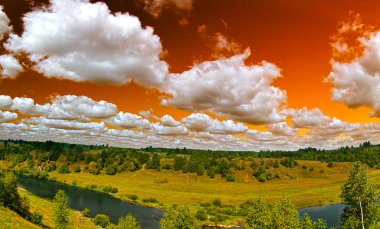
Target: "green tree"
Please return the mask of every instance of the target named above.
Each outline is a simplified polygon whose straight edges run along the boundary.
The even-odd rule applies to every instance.
[[[274,228],[289,229],[294,229],[299,228],[299,222],[298,213],[296,208],[292,202],[286,197],[283,198],[283,199],[279,201],[274,205],[273,212],[273,218]]]
[[[69,210],[67,206],[67,198],[65,193],[63,190],[59,190],[55,196],[54,201],[54,219],[55,227],[58,229],[64,229],[68,228],[69,220]]]
[[[137,220],[130,214],[129,214],[125,217],[120,218],[117,227],[119,229],[139,229],[141,228]]]
[[[305,213],[302,217],[300,221],[300,229],[313,229],[314,227],[313,223],[311,219],[307,213]]]
[[[110,223],[110,220],[108,216],[101,214],[97,214],[94,219],[94,224],[102,227],[103,228],[107,227]]]
[[[240,206],[240,211],[243,216],[244,220],[245,223],[248,228],[252,228],[254,229],[258,228],[263,229],[269,229],[273,228],[272,219],[273,215],[272,210],[272,206],[266,201],[261,198],[259,198],[255,200],[251,200],[244,203]]]
[[[170,208],[165,212],[164,216],[160,221],[162,229],[194,229],[198,228],[198,222],[195,216],[191,211],[188,205],[181,204],[179,205],[175,205]]]
[[[373,186],[369,183],[369,178],[366,170],[360,162],[355,162],[350,172],[349,178],[343,186],[341,195],[346,205],[341,216],[343,228],[375,228],[378,217],[380,212],[379,209],[379,202],[375,194],[375,190]]]

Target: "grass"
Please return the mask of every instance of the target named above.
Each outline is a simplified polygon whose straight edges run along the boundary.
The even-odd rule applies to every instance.
[[[9,209],[4,207],[0,207],[0,222],[1,228],[6,229],[20,228],[27,229],[36,229],[40,228],[39,226],[35,225],[32,223],[23,218],[13,211]]]
[[[54,228],[53,213],[54,215],[54,206],[52,201],[35,196],[25,191],[26,190],[19,189],[19,191],[23,196],[27,196],[30,202],[31,208],[31,212],[33,212],[38,209],[43,216],[43,225],[50,228]],[[91,219],[82,216],[80,212],[72,210],[70,210],[70,223],[69,228],[77,229],[81,229],[83,228],[87,229],[98,228],[92,223]],[[36,226],[34,227],[29,227],[32,228],[40,228]],[[22,227],[11,227],[14,228],[24,228]]]
[[[340,188],[347,178],[352,163],[334,163],[334,167],[331,168],[327,167],[327,163],[323,163],[315,161],[298,161],[300,165],[293,169],[282,167],[275,169],[268,169],[275,173],[279,174],[282,178],[262,183],[258,182],[252,175],[252,169],[247,169],[243,171],[237,171],[236,178],[236,182],[227,182],[219,176],[214,179],[204,176],[200,176],[165,170],[158,171],[142,169],[136,172],[129,172],[118,174],[111,176],[103,174],[95,175],[85,172],[77,174],[60,174],[56,172],[50,173],[50,178],[70,185],[74,182],[81,187],[95,185],[100,189],[105,186],[111,186],[117,188],[118,192],[115,196],[127,201],[132,201],[127,197],[135,194],[139,199],[135,202],[142,203],[143,199],[155,198],[165,207],[178,203],[191,203],[189,204],[211,202],[217,198],[221,199],[223,204],[236,205],[240,204],[246,200],[261,197],[270,201],[275,201],[281,198],[285,194],[299,207],[331,204],[341,202],[340,196]],[[380,170],[369,169],[369,173],[372,183],[376,184],[380,184]],[[157,207],[161,204],[153,203],[144,203],[153,206]],[[314,170],[301,168],[303,165]],[[157,182],[164,180],[166,182]]]

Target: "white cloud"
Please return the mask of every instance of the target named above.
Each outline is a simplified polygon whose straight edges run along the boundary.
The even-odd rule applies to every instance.
[[[288,109],[284,111],[285,114],[292,118],[292,123],[294,127],[299,128],[313,127],[322,125],[322,124],[331,120],[331,118],[323,114],[323,113],[320,109],[316,108],[309,110],[305,107],[301,109]]]
[[[106,129],[105,124],[102,122],[99,123],[95,122],[83,122],[64,120],[52,119],[48,119],[44,117],[35,117],[28,119],[24,120],[25,123],[30,123],[44,126],[50,128],[60,129],[67,130],[88,130],[101,131],[105,131]]]
[[[21,37],[12,33],[6,45],[7,49],[16,52],[23,51],[29,53],[29,58],[37,63],[36,69],[48,77],[55,77],[77,81],[88,81],[101,83],[124,84],[133,81],[146,86],[159,86],[163,84],[167,75],[168,67],[166,63],[160,60],[162,49],[159,36],[154,35],[151,27],[142,28],[139,19],[126,13],[120,13],[112,14],[105,3],[99,2],[93,4],[86,0],[51,0],[51,5],[46,8],[36,10],[25,15],[23,19],[24,23],[24,31]]]
[[[163,117],[158,119],[160,121],[163,126],[176,127],[181,125],[181,123],[175,120],[172,116],[168,115],[164,115]]]
[[[16,58],[11,55],[7,54],[5,55],[1,55],[0,58],[0,66],[2,70],[1,73],[2,77],[14,79],[19,73],[23,71],[23,67],[22,66]]]
[[[105,101],[94,101],[93,99],[83,96],[66,95],[64,96],[58,96],[53,99],[52,103],[48,112],[46,112],[46,117],[53,119],[83,119],[81,120],[90,119],[102,119],[111,117],[117,114],[117,109],[116,105]]]
[[[160,16],[160,15],[164,9],[167,9],[172,8],[178,10],[184,11],[188,11],[192,10],[193,6],[195,0],[140,0],[144,5],[144,10],[145,10],[152,15],[156,17]]]
[[[184,135],[188,133],[188,129],[186,127],[182,126],[174,126],[176,127],[170,126],[164,126],[159,123],[155,123],[153,124],[152,124],[154,132],[155,133],[161,135]]]
[[[149,121],[148,120],[141,117],[141,116],[129,113],[120,112],[115,116],[104,120],[106,123],[124,128],[131,129],[135,128],[142,129],[151,129],[151,125]]]
[[[1,111],[0,109],[0,123],[3,122],[4,122],[17,119],[18,117],[19,116],[15,113],[6,111]]]
[[[117,115],[117,108],[114,104],[103,101],[95,101],[85,96],[66,95],[53,98],[52,103],[47,103],[42,105],[36,104],[34,100],[30,98],[18,97],[12,98],[8,96],[0,95],[0,109],[7,110],[16,110],[25,115],[43,115],[50,119],[77,120],[87,121],[90,119],[102,119],[111,117]]]
[[[9,33],[11,31],[10,20],[3,10],[3,6],[1,4],[0,7],[0,39],[1,41],[4,37],[4,34]]]
[[[244,61],[250,54],[249,50],[246,53],[226,59],[221,59],[214,61],[208,61],[195,66],[192,69],[181,74],[172,74],[170,75],[168,84],[164,90],[173,97],[161,101],[164,105],[177,107],[181,109],[196,111],[209,111],[233,120],[242,121],[254,124],[261,124],[278,123],[286,118],[278,112],[280,105],[286,102],[286,93],[278,88],[272,86],[273,81],[280,76],[280,70],[274,65],[267,62],[263,62],[259,65],[246,66]]]
[[[295,129],[290,127],[286,122],[280,122],[282,123],[272,124],[268,125],[268,130],[272,133],[276,135],[294,136],[296,134],[296,130]]]
[[[341,102],[352,108],[363,106],[370,107],[373,111],[371,115],[380,117],[380,39],[380,31],[369,35],[368,34],[364,37],[359,37],[358,40],[363,47],[364,51],[362,55],[347,62],[343,61],[333,60],[331,61],[332,67],[332,71],[326,79],[329,82],[333,83],[332,95],[332,99],[337,102]]]
[[[246,132],[249,128],[247,127],[241,123],[235,123],[231,120],[223,121],[222,122],[212,118],[205,114],[196,113],[188,116],[183,119],[182,120],[182,121],[186,127],[188,127],[191,131],[200,132],[208,132],[212,134],[234,134]]]

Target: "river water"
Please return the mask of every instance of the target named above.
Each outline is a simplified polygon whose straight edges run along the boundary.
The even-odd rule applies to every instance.
[[[126,216],[129,212],[138,220],[143,229],[160,229],[159,222],[163,215],[163,211],[154,208],[139,206],[141,205],[131,204],[113,197],[107,194],[64,184],[52,181],[23,177],[18,177],[18,185],[34,195],[44,198],[53,199],[57,191],[61,189],[65,191],[68,199],[68,207],[81,211],[86,208],[90,209],[91,216],[95,216],[97,214],[103,214],[110,217],[111,222],[117,223],[119,218]],[[323,219],[327,222],[328,227],[336,227],[340,225],[340,216],[344,207],[344,204],[336,204],[332,205],[303,208],[298,210],[301,217],[304,213],[308,213],[312,220]]]

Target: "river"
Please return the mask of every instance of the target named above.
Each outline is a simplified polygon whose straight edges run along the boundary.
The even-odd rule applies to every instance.
[[[35,195],[44,198],[53,199],[57,191],[61,189],[65,191],[68,199],[68,207],[81,211],[86,208],[90,209],[91,215],[93,217],[97,214],[104,214],[110,217],[111,222],[117,223],[118,219],[130,213],[138,220],[143,229],[160,229],[159,221],[163,214],[161,210],[129,203],[113,197],[107,194],[64,184],[53,181],[22,177],[18,177],[18,186]],[[301,217],[304,213],[308,213],[312,220],[323,219],[327,222],[328,227],[335,227],[340,226],[340,217],[344,204],[334,204],[332,205],[322,206],[303,208],[298,210]]]

